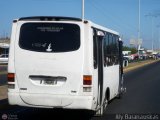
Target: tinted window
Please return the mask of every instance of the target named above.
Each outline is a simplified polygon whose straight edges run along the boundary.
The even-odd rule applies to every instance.
[[[97,45],[98,43],[97,44],[98,40],[97,42],[98,38],[96,37],[98,37],[95,29],[93,29],[93,49],[94,63],[94,69],[96,69],[98,64],[98,57],[97,59],[98,55],[98,49],[97,51],[98,47]]]
[[[118,38],[119,40],[118,36],[114,35],[115,34],[106,33],[105,37],[104,41],[105,39],[104,44],[104,66],[107,66],[105,65],[109,66],[113,65],[118,64],[119,60],[119,48],[118,44],[119,46]]]
[[[80,46],[80,28],[79,26],[74,24],[56,23],[26,23],[22,25],[20,31],[19,46],[23,49],[40,52],[66,52],[78,50]]]
[[[0,56],[0,58],[8,58],[8,54],[4,54]]]
[[[104,53],[104,66],[106,66],[108,61],[109,53],[109,36],[107,32],[104,38],[104,49],[103,47]]]

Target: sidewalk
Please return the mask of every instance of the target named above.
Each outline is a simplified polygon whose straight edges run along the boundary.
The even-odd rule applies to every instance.
[[[7,85],[3,85],[5,86],[0,86],[0,100],[8,98],[7,97]]]
[[[160,59],[156,60],[148,60],[136,62],[131,63],[130,62],[128,66],[123,68],[124,72],[125,73],[130,71],[141,67],[146,65],[151,64],[155,62],[160,61]]]

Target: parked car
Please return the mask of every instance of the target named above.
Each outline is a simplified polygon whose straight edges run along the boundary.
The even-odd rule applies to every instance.
[[[160,53],[158,53],[158,58],[160,58]]]
[[[132,54],[131,56],[132,60],[137,60],[139,58],[138,54]]]
[[[123,67],[127,67],[128,65],[128,63],[129,59],[127,57],[123,57]]]
[[[128,59],[128,61],[132,60],[132,57],[129,55],[124,55],[123,57],[127,59]]]
[[[8,63],[8,54],[1,54],[0,57],[0,63]]]

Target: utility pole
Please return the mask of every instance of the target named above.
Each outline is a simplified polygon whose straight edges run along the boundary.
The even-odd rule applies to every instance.
[[[81,18],[82,16],[82,21],[84,21],[84,9],[85,9],[84,5],[84,3],[85,5],[84,0],[82,0],[82,14]]]
[[[151,28],[152,32],[152,37],[151,35],[152,43],[152,52],[154,49],[154,45],[153,34],[153,30],[154,22],[153,17],[155,16],[151,16],[152,22],[152,30]]]
[[[150,13],[144,16],[149,17],[151,17],[152,26],[151,30],[151,34],[152,44],[152,52],[154,49],[154,40],[153,39],[154,33],[153,29],[154,25],[154,19],[152,18],[155,18],[159,16],[160,16],[160,14],[154,14]]]
[[[160,25],[157,25],[158,31],[158,51],[160,51]]]
[[[141,16],[140,18],[141,12],[141,5],[140,0],[139,1],[139,11],[138,9],[139,13],[138,26],[138,39],[139,41],[141,37],[140,33],[140,29],[142,28],[140,28],[141,22]]]
[[[138,53],[138,55],[140,55],[139,51],[141,47],[141,46],[140,42],[139,44],[141,36],[140,34],[140,30],[141,20],[140,22],[141,19],[140,14],[141,16],[140,12],[141,14],[141,7],[140,0],[139,0],[138,7],[139,5],[138,10],[138,38],[137,42],[138,48],[137,47]]]

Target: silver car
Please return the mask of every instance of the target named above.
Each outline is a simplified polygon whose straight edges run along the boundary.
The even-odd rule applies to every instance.
[[[0,57],[0,63],[8,63],[8,54],[1,54]]]

